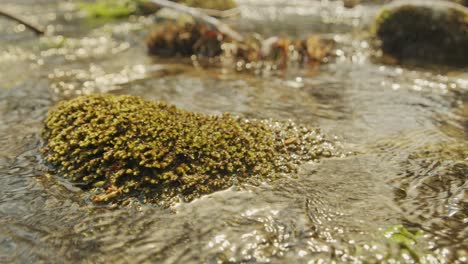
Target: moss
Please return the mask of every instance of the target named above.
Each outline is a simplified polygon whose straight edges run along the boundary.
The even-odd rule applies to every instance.
[[[395,260],[408,262],[410,258],[413,262],[420,263],[422,259],[429,257],[428,252],[425,252],[418,244],[419,240],[423,237],[424,233],[420,230],[413,233],[407,229],[402,225],[395,225],[385,230],[384,231],[384,235],[388,240],[392,244],[396,244],[399,249],[396,254],[389,254],[386,256],[387,260],[390,259],[395,259]]]
[[[91,95],[60,102],[57,107],[49,111],[42,134],[45,144],[42,150],[44,160],[50,164],[57,173],[86,189],[95,188],[100,193],[92,199],[97,202],[132,197],[139,197],[145,201],[166,204],[176,197],[189,201],[201,195],[224,189],[238,183],[257,183],[261,181],[273,179],[281,172],[290,172],[295,170],[295,165],[303,161],[338,155],[331,144],[325,140],[319,131],[288,124],[240,119],[227,114],[219,116],[209,116],[185,111],[164,103],[145,101],[135,96]]]
[[[448,3],[431,2],[430,4],[424,3],[403,3],[405,2],[384,7],[376,17],[373,31],[382,43],[382,50],[386,53],[391,55],[404,62],[417,62],[456,65],[468,65],[468,23],[468,14],[467,9],[459,5]]]
[[[138,1],[126,0],[101,0],[94,2],[82,2],[78,4],[79,8],[87,12],[87,14],[91,17],[103,18],[110,19],[128,17],[136,12],[139,0]]]

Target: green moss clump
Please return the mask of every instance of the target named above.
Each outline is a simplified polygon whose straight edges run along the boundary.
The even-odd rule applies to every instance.
[[[91,3],[89,2],[82,2],[78,4],[79,8],[87,12],[90,17],[104,18],[107,19],[122,18],[127,17],[135,13],[140,0],[100,0]]]
[[[417,63],[431,63],[464,66],[468,65],[468,12],[466,8],[462,6],[448,2],[430,2],[426,3],[420,2],[411,3],[405,2],[400,2],[384,7],[377,16],[375,20],[374,29],[375,34],[382,41],[382,49],[385,53],[393,56],[399,60],[404,62]]]
[[[418,243],[420,239],[424,234],[420,229],[414,233],[411,232],[402,225],[395,225],[385,230],[384,231],[384,235],[388,240],[392,244],[396,244],[399,249],[396,254],[390,254],[386,256],[387,260],[390,259],[394,259],[400,261],[408,261],[410,257],[413,262],[420,263],[422,259],[428,258],[428,253],[421,249]]]
[[[132,197],[138,197],[147,202],[166,204],[176,197],[189,201],[201,195],[227,188],[237,183],[253,183],[275,178],[278,172],[289,172],[295,169],[294,165],[303,161],[338,155],[331,144],[325,140],[318,130],[313,130],[291,124],[286,124],[261,121],[245,120],[226,114],[219,116],[209,116],[185,111],[164,103],[145,101],[137,97],[108,95],[91,95],[60,102],[57,107],[49,111],[42,134],[45,143],[42,151],[45,161],[52,165],[58,174],[86,188],[94,188],[100,193],[92,199],[97,202]]]

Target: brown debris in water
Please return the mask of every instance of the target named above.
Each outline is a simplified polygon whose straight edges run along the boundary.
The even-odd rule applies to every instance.
[[[173,57],[177,56],[188,57],[192,55],[197,55],[207,57],[213,57],[218,56],[222,53],[221,46],[222,36],[218,33],[209,29],[206,25],[200,24],[192,24],[188,23],[184,25],[178,25],[175,23],[164,23],[164,24],[154,29],[149,35],[147,39],[147,44],[149,53],[163,57]]]
[[[215,64],[230,59],[234,67],[238,70],[244,70],[255,69],[257,64],[266,65],[277,69],[286,68],[291,63],[295,63],[301,65],[315,66],[324,63],[330,55],[332,44],[316,35],[312,35],[306,39],[292,40],[286,37],[274,37],[264,40],[253,37],[247,38],[241,42],[233,40],[223,34],[211,29],[206,25],[199,23],[187,23],[182,25],[175,22],[164,22],[156,27],[149,35],[147,39],[147,46],[150,55],[154,55],[162,57],[189,57],[194,56],[198,58],[218,58]]]

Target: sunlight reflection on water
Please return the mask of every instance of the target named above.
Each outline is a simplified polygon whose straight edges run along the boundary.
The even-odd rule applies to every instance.
[[[468,77],[462,72],[436,73],[432,71],[380,64],[372,61],[373,51],[368,40],[349,31],[358,24],[362,26],[375,7],[360,7],[355,10],[344,10],[340,1],[277,1],[268,9],[258,1],[241,1],[244,19],[239,28],[257,27],[266,34],[279,34],[290,31],[301,37],[311,29],[324,33],[332,32],[337,43],[334,51],[336,58],[312,73],[308,68],[295,68],[280,76],[263,77],[212,68],[205,69],[182,63],[163,61],[147,57],[143,41],[148,19],[138,19],[83,29],[63,17],[77,17],[70,5],[59,4],[59,10],[55,11],[57,1],[34,2],[34,9],[25,1],[10,1],[5,7],[38,15],[37,21],[45,21],[56,27],[57,36],[44,37],[39,43],[26,32],[18,31],[17,25],[1,20],[0,28],[7,28],[6,37],[0,37],[0,163],[0,261],[31,262],[73,262],[96,263],[153,262],[176,263],[209,262],[305,262],[312,260],[327,262],[377,262],[400,255],[401,247],[384,237],[384,230],[396,224],[404,224],[412,233],[422,229],[425,234],[412,249],[428,262],[464,262],[466,258],[467,154],[466,133]],[[188,110],[212,114],[230,112],[250,118],[292,119],[301,124],[321,127],[326,133],[339,139],[346,149],[358,152],[355,156],[305,164],[297,175],[290,175],[267,185],[235,187],[165,210],[149,205],[130,204],[127,208],[111,208],[93,205],[87,193],[56,176],[45,173],[39,153],[41,123],[47,111],[58,99],[93,92],[106,92],[137,95],[149,100],[163,100]],[[299,23],[305,17],[310,20]]]

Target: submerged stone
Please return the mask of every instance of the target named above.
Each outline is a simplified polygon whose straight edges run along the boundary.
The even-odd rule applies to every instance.
[[[379,13],[376,18],[374,28],[376,36],[380,39],[383,52],[394,57],[400,61],[404,62],[419,63],[431,63],[464,66],[468,65],[468,9],[459,4],[443,1],[398,1],[384,7]]]
[[[85,189],[92,189],[98,194],[93,197],[94,202],[113,200],[123,200],[130,197],[137,197],[144,201],[167,205],[177,197],[189,201],[201,195],[224,189],[239,183],[256,183],[276,178],[280,172],[290,172],[295,170],[295,165],[305,161],[326,157],[341,155],[330,142],[326,141],[320,131],[298,126],[291,123],[282,123],[267,121],[245,120],[228,114],[208,116],[179,109],[174,106],[159,102],[145,101],[137,97],[109,95],[92,95],[78,97],[69,101],[62,101],[53,109],[49,111],[42,134],[45,145],[42,149],[44,160],[52,166],[56,173],[73,182],[78,183]]]
[[[468,0],[450,0],[453,2],[460,4],[464,6],[468,6]]]

